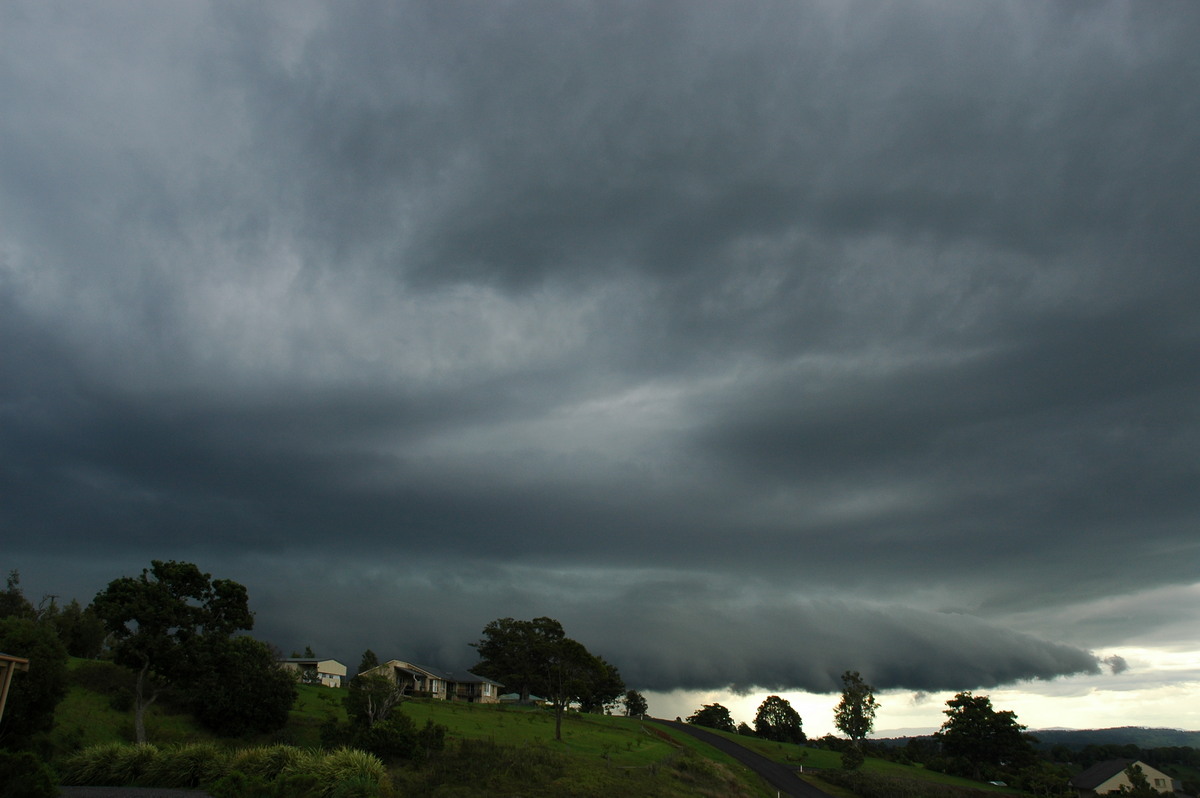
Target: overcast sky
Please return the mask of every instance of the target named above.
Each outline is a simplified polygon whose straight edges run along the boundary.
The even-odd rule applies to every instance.
[[[20,570],[27,594],[81,598],[160,559],[181,559],[248,586],[260,638],[356,663],[363,650],[457,670],[477,661],[470,644],[492,618],[552,616],[641,690],[687,695],[829,694],[847,668],[914,704],[945,691],[1026,690],[1061,708],[1057,726],[1093,725],[1080,708],[1133,694],[1124,723],[1200,728],[1199,711],[1175,700],[1153,715],[1152,697],[1200,692],[1200,153],[1200,6],[1191,3],[877,2],[45,2],[0,4],[0,568]]]

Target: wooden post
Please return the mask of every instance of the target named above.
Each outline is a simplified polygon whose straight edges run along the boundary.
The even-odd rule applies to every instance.
[[[16,670],[29,671],[29,660],[0,653],[0,718],[2,718],[13,675]]]

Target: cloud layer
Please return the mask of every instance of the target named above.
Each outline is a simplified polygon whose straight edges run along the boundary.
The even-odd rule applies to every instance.
[[[1137,631],[1104,601],[1195,584],[1200,333],[1196,318],[1200,162],[1186,132],[1197,127],[1200,14],[1192,7],[992,5],[596,4],[212,4],[99,9],[17,2],[0,13],[0,345],[0,523],[6,566],[81,598],[156,558],[190,559],[248,584],[264,632],[285,648],[315,644],[354,662],[364,647],[461,668],[479,631],[492,617],[554,615],[644,688],[835,689],[842,669],[860,669],[882,688],[969,689],[1097,669],[1092,651],[1180,616],[1141,612]]]

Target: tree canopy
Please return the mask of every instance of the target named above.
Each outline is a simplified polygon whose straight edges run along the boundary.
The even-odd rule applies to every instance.
[[[144,711],[156,699],[163,684],[172,682],[193,687],[204,677],[203,664],[222,661],[217,648],[236,632],[253,628],[253,620],[245,587],[231,580],[213,578],[191,563],[155,560],[139,577],[122,577],[114,580],[92,601],[95,611],[112,637],[115,662],[135,670],[135,735],[139,743],[145,743]],[[241,644],[233,653],[249,654],[251,647]],[[245,674],[224,674],[230,680],[252,678]]]
[[[853,741],[859,743],[868,736],[873,729],[875,715],[880,706],[874,696],[874,688],[865,682],[857,671],[845,671],[842,676],[844,686],[841,699],[834,712],[835,726]]]
[[[729,732],[736,732],[737,728],[730,713],[729,709],[718,703],[704,705],[694,713],[686,718],[686,723]]]
[[[625,711],[625,715],[629,717],[642,717],[648,713],[648,704],[644,696],[636,690],[629,690],[625,695],[623,700]]]
[[[791,706],[790,702],[776,695],[771,695],[766,698],[758,708],[754,721],[755,733],[758,737],[778,742],[803,743],[806,739],[802,726],[802,719],[798,712]]]
[[[521,702],[528,702],[531,694],[540,694],[545,697],[549,687],[547,667],[553,648],[566,637],[561,622],[547,617],[539,617],[531,620],[504,618],[493,620],[484,627],[481,640],[471,645],[478,650],[480,661],[473,669],[475,673],[498,681],[519,694]]]
[[[964,760],[971,775],[978,780],[989,768],[1002,768],[1011,771],[1030,763],[1035,757],[1030,736],[1025,734],[1026,727],[1018,723],[1015,714],[1010,711],[995,711],[988,696],[975,696],[969,691],[959,693],[947,703],[947,719],[935,736],[939,740],[946,755]]]
[[[523,701],[528,701],[531,694],[539,694],[550,700],[555,710],[556,722],[555,737],[561,740],[561,718],[567,706],[576,701],[586,711],[595,711],[616,702],[626,688],[616,667],[590,652],[579,642],[567,637],[560,622],[547,616],[528,620],[505,618],[494,620],[485,626],[481,640],[473,645],[479,653],[480,661],[472,670],[477,674],[493,679],[518,692]]]

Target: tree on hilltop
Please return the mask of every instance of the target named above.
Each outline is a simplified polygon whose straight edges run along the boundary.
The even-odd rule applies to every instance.
[[[546,617],[539,617],[531,620],[519,620],[511,618],[496,619],[486,624],[479,642],[471,644],[477,651],[481,661],[471,670],[475,673],[497,681],[519,694],[521,703],[528,702],[532,693],[548,693],[547,663],[555,646],[566,637],[560,621]]]
[[[754,721],[755,732],[758,737],[778,742],[805,743],[806,737],[802,729],[802,719],[798,712],[791,706],[790,702],[776,695],[767,696],[758,709]]]
[[[861,766],[864,758],[861,752],[861,743],[873,729],[875,715],[880,706],[874,696],[874,688],[865,682],[857,671],[845,671],[842,676],[844,687],[841,700],[835,709],[834,718],[836,727],[848,736],[853,744],[854,753],[847,755],[843,753],[843,767],[848,770],[854,770]]]
[[[686,722],[691,724],[728,732],[736,733],[737,729],[730,713],[729,709],[718,703],[704,705],[694,713],[686,718]]]
[[[644,717],[648,712],[648,704],[644,696],[636,690],[629,690],[624,697],[625,715],[629,717]]]
[[[988,696],[975,696],[970,691],[957,693],[947,704],[947,719],[935,735],[947,756],[959,758],[966,763],[972,776],[980,779],[986,766],[1014,770],[1032,762],[1035,757],[1030,735],[1025,734],[1026,726],[1019,724],[1013,711],[995,711]]]
[[[567,637],[560,622],[547,616],[526,621],[507,618],[494,620],[485,627],[480,641],[471,645],[478,650],[481,661],[471,670],[477,674],[495,680],[518,692],[522,701],[528,701],[531,694],[537,693],[551,700],[555,712],[555,739],[561,739],[561,721],[566,708],[577,701],[586,711],[604,707],[616,701],[625,688],[617,668],[590,652],[579,642]]]

